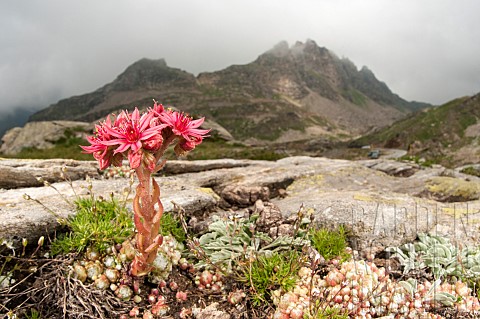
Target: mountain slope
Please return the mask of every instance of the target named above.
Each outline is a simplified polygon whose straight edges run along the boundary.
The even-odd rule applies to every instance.
[[[414,110],[427,106],[426,104],[405,101],[390,91],[386,84],[377,80],[372,72],[364,67],[359,72],[353,63],[345,59],[340,59],[327,49],[317,46],[315,42],[309,40],[304,43],[298,42],[290,47],[285,41],[263,54],[251,63],[244,65],[234,65],[217,72],[202,73],[197,77],[184,71],[166,66],[165,60],[153,60],[143,59],[130,66],[112,82],[91,93],[62,100],[31,116],[30,121],[51,120],[68,120],[93,121],[113,111],[136,106],[150,106],[153,98],[193,114],[206,116],[228,130],[235,139],[255,143],[297,140],[321,135],[334,139],[345,139],[390,124]]]
[[[456,99],[438,107],[414,114],[407,118],[396,123],[389,127],[363,137],[352,143],[357,146],[369,144],[408,149],[410,155],[419,156],[449,166],[458,166],[462,164],[478,162],[478,156],[480,152],[480,94]]]

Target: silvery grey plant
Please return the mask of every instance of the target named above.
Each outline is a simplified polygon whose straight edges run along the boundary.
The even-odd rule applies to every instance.
[[[478,278],[480,275],[480,249],[469,247],[461,247],[453,245],[449,239],[439,236],[435,236],[423,233],[418,234],[419,240],[413,243],[408,243],[399,247],[390,247],[386,249],[389,252],[393,253],[392,257],[397,257],[404,268],[404,274],[414,270],[429,268],[435,278],[442,278],[446,276],[452,276],[466,278]]]
[[[427,298],[429,297],[433,299],[433,301],[438,302],[448,307],[452,306],[458,301],[458,297],[450,293],[443,291],[437,291],[437,290],[441,283],[441,279],[437,279],[428,290],[426,294],[423,295],[423,298]],[[413,278],[406,279],[408,280],[398,282],[398,285],[404,288],[410,294],[413,300],[415,295],[418,291],[418,284],[417,280]]]
[[[255,220],[259,217],[255,215],[249,218],[215,218],[213,223],[208,226],[208,232],[202,235],[196,242],[197,248],[201,249],[206,258],[201,258],[196,267],[200,267],[204,266],[210,262],[216,265],[222,265],[226,267],[227,272],[231,272],[235,260],[249,258],[258,254],[263,254],[267,255],[277,251],[290,249],[293,247],[302,247],[311,243],[309,241],[300,237],[284,236],[279,236],[273,239],[266,234],[255,230]]]

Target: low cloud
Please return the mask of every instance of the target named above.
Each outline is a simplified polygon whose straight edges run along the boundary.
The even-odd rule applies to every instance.
[[[193,1],[116,0],[69,2],[58,0],[34,0],[30,1],[3,1],[0,5],[0,28],[5,31],[0,35],[0,114],[21,107],[36,109],[44,108],[60,99],[89,92],[111,81],[129,65],[144,57],[155,59],[165,58],[169,65],[194,73],[219,70],[233,64],[247,64],[282,40],[291,43],[311,39],[342,57],[347,57],[359,67],[367,66],[396,93],[406,99],[440,104],[457,97],[477,93],[480,89],[480,20],[476,17],[480,9],[480,2],[473,0],[420,1],[412,0],[395,1],[365,0],[316,1],[310,0],[223,1],[219,0]]]

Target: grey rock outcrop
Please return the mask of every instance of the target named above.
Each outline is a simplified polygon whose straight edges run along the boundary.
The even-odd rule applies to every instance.
[[[387,160],[365,160],[361,161],[365,166],[373,169],[381,171],[389,175],[401,177],[408,177],[414,174],[421,168],[418,164],[414,164],[403,162]]]
[[[274,162],[242,160],[222,160],[189,162],[183,161],[171,161],[168,165],[169,175],[156,177],[162,192],[161,198],[166,210],[175,210],[175,205],[182,206],[187,217],[199,218],[227,208],[234,211],[257,202],[256,208],[260,212],[258,199],[263,201],[264,219],[274,213],[271,204],[275,205],[275,217],[280,213],[287,219],[298,212],[301,207],[307,212],[313,214],[314,222],[326,226],[344,225],[349,232],[352,246],[360,250],[371,249],[375,250],[413,240],[419,232],[434,233],[467,243],[478,240],[477,230],[480,222],[480,201],[476,200],[460,203],[444,203],[420,197],[431,179],[444,173],[440,168],[424,169],[420,168],[409,177],[396,177],[371,167],[375,166],[361,162],[305,157],[291,157]],[[73,209],[61,199],[57,192],[47,187],[8,189],[0,192],[0,237],[8,238],[19,244],[22,237],[32,238],[53,230],[56,225],[56,217],[46,211],[36,203],[22,199],[25,193],[43,203],[62,218],[74,213]],[[129,180],[115,179],[111,180],[92,180],[93,192],[98,195],[107,196],[112,193],[120,199],[124,194]],[[55,188],[71,201],[76,195],[67,183],[55,183]],[[86,195],[85,181],[77,181],[72,184],[78,196]],[[264,220],[265,227],[273,226]],[[396,165],[388,162],[382,166]],[[179,173],[183,167],[187,173]]]
[[[229,131],[222,126],[216,122],[212,120],[205,120],[204,124],[202,126],[203,128],[207,128],[211,130],[211,132],[215,134],[220,138],[225,140],[230,141],[234,140],[234,138]]]
[[[2,138],[0,152],[7,155],[14,155],[20,152],[23,148],[34,147],[38,149],[47,149],[53,147],[53,143],[65,136],[64,132],[68,129],[72,129],[86,131],[91,131],[93,125],[85,122],[65,121],[43,121],[39,122],[29,122],[23,128],[17,127],[13,128],[7,131]]]

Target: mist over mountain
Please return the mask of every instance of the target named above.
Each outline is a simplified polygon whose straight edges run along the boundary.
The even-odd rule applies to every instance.
[[[28,119],[35,111],[30,110],[30,108],[19,108],[15,108],[12,112],[6,113],[0,113],[0,137],[9,129],[13,127],[22,126],[26,123]]]
[[[233,65],[217,72],[202,73],[197,76],[176,68],[169,67],[165,60],[142,59],[132,64],[112,82],[90,93],[62,100],[32,115],[28,121],[59,120],[93,121],[120,109],[131,109],[136,106],[151,106],[153,98],[167,105],[172,105],[195,116],[205,116],[230,132],[235,139],[252,143],[298,140],[316,136],[325,136],[333,140],[345,140],[387,125],[429,105],[425,103],[407,101],[392,92],[385,83],[378,80],[372,71],[365,67],[358,70],[354,63],[345,58],[340,58],[326,48],[320,47],[313,41],[309,40],[304,43],[298,42],[290,46],[284,41],[261,55],[253,62],[243,65]]]

